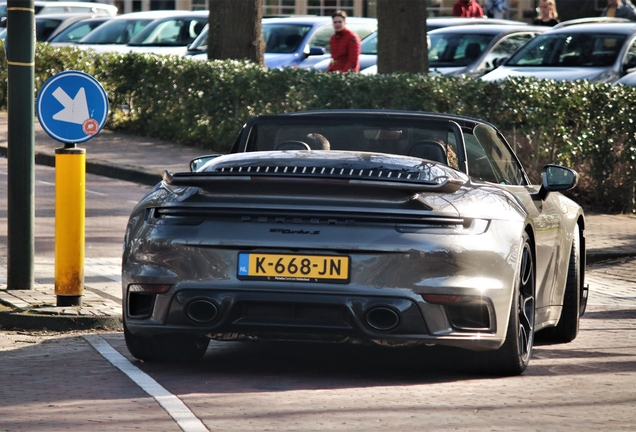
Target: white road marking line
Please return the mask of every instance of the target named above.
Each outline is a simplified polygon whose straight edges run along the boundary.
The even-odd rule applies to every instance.
[[[86,193],[90,193],[101,196],[108,196],[108,194],[104,193],[102,193],[86,189]]]
[[[184,432],[196,432],[201,431],[210,432],[205,426],[180,399],[170,393],[152,378],[136,367],[132,364],[123,356],[113,348],[101,336],[92,334],[83,336],[98,352],[114,366],[118,368],[143,390],[156,400],[175,421]]]
[[[39,180],[36,180],[36,183],[52,186],[55,186],[55,183]]]

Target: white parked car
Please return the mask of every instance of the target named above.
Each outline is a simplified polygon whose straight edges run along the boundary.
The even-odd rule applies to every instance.
[[[83,38],[76,42],[78,47],[84,49],[92,49],[98,52],[109,52],[116,51],[127,44],[130,40],[144,29],[148,25],[157,19],[162,18],[169,17],[185,11],[163,11],[151,11],[130,13],[117,16],[97,28],[89,33]]]
[[[123,52],[139,52],[161,54],[185,55],[187,50],[187,46],[193,42],[202,31],[208,22],[209,11],[193,11],[191,12],[184,12],[155,20],[130,40],[125,47],[121,47],[118,51]]]
[[[611,23],[584,24],[574,25],[551,30],[536,37],[523,46],[495,70],[483,76],[483,80],[496,81],[512,77],[533,77],[539,79],[549,79],[564,81],[586,80],[603,83],[612,83],[616,81],[636,66],[636,23]]]

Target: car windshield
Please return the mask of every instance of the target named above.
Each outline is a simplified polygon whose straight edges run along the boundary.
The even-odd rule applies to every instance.
[[[38,18],[35,23],[36,29],[36,41],[40,42],[47,41],[51,35],[58,27],[63,21],[63,19],[51,18]]]
[[[535,38],[522,48],[506,62],[506,66],[569,66],[590,67],[609,66],[614,65],[623,44],[626,39],[626,35],[616,34],[586,33],[560,33],[552,34],[546,33]]]
[[[84,44],[126,44],[145,27],[151,23],[153,19],[119,19],[112,20],[99,27],[78,42]]]
[[[293,24],[272,24],[263,24],[263,35],[266,45],[265,53],[291,53],[295,52],[311,28],[311,25]]]
[[[430,68],[439,67],[460,67],[469,65],[479,58],[484,50],[496,36],[495,34],[445,33],[429,34],[430,42],[430,48],[428,54]]]
[[[98,19],[100,20],[90,20],[78,22],[73,24],[62,31],[49,42],[76,42],[84,37],[93,30],[105,22],[106,20]]]
[[[159,20],[154,22],[146,27],[129,41],[128,45],[133,46],[185,46],[193,42],[203,29],[207,23],[207,18],[203,17],[194,17],[190,18],[180,18]]]
[[[206,26],[193,42],[189,45],[188,49],[191,51],[198,51],[205,52],[207,51],[208,37],[208,30]]]
[[[362,41],[361,46],[361,54],[372,55],[377,55],[377,33],[373,33],[375,34],[370,35]]]

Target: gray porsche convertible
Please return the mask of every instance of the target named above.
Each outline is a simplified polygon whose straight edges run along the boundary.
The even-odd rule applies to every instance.
[[[399,111],[329,110],[254,117],[245,124],[228,155],[209,155],[192,161],[190,172],[164,173],[163,180],[134,208],[126,230],[122,272],[125,341],[132,355],[142,360],[195,359],[204,355],[210,340],[252,339],[371,343],[393,346],[420,344],[453,346],[466,349],[493,375],[518,375],[528,368],[536,331],[552,342],[569,342],[576,337],[588,294],[584,282],[585,254],[585,220],[581,207],[560,193],[576,186],[577,173],[557,165],[544,166],[541,184],[533,185],[501,133],[488,122],[454,115]]]

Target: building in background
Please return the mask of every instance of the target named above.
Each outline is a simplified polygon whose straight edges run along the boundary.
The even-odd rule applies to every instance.
[[[330,16],[335,10],[340,9],[346,11],[349,16],[376,17],[377,0],[263,0],[263,16],[310,15]],[[179,9],[186,10],[203,10],[208,8],[208,0],[97,0],[101,2],[116,5],[121,14],[138,11]],[[584,17],[598,16],[607,4],[607,0],[556,0],[560,20],[565,20]],[[509,19],[530,22],[537,16],[536,10],[538,6],[539,0],[509,0]],[[428,11],[430,16],[450,16],[454,0],[427,0],[428,4]],[[483,5],[486,0],[477,0]]]

